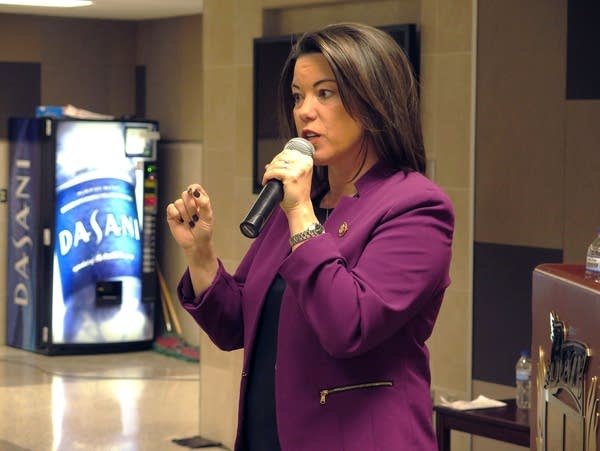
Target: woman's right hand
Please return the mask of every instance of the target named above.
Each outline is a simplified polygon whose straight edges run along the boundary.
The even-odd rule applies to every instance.
[[[202,186],[198,184],[190,184],[188,189],[182,192],[180,197],[168,205],[166,210],[167,220],[171,233],[176,241],[186,254],[196,253],[204,249],[209,246],[212,238],[213,226],[213,216],[212,207],[208,195]]]
[[[209,197],[203,187],[198,184],[191,184],[186,191],[181,192],[181,197],[168,205],[166,211],[168,224],[172,235],[184,252],[187,262],[191,280],[196,294],[202,293],[212,282],[218,272],[218,262],[212,246],[213,220],[213,212]]]

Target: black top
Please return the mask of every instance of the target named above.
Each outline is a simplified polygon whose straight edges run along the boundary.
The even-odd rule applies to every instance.
[[[258,324],[255,341],[250,363],[244,410],[243,436],[245,444],[244,451],[280,451],[281,449],[278,438],[275,402],[275,376],[277,341],[279,315],[283,293],[285,289],[285,282],[281,276],[277,275],[269,288]],[[315,210],[316,215],[320,222],[324,223],[330,211],[321,208],[316,205]]]
[[[277,330],[282,296],[285,288],[285,281],[277,274],[268,292],[259,321],[249,370],[245,406],[244,434],[246,445],[244,449],[248,451],[277,451],[281,449],[278,441],[277,426],[275,411],[275,371],[277,340]]]

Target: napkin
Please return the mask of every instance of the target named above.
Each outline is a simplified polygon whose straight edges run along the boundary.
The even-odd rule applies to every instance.
[[[441,405],[443,406],[452,408],[458,410],[468,410],[475,409],[494,408],[506,406],[507,403],[489,398],[488,398],[480,394],[477,398],[471,401],[459,400],[451,402],[442,396],[440,396]]]

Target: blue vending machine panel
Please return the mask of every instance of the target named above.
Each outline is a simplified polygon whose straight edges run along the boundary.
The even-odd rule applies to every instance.
[[[39,138],[41,124],[35,120],[24,120],[17,123],[12,120],[9,128],[10,150],[9,176],[7,262],[7,333],[6,340],[9,345],[33,351],[37,349],[40,317],[37,304],[39,287],[44,275],[40,270],[41,252],[43,245],[40,231],[42,216],[36,212],[42,203],[42,143]]]

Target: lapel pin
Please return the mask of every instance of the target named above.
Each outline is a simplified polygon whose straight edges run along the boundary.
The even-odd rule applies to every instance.
[[[343,237],[347,232],[348,230],[348,226],[347,222],[344,222],[339,226],[338,231],[338,235],[339,237]]]

